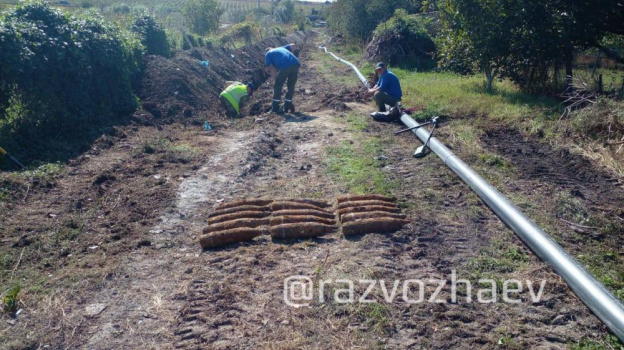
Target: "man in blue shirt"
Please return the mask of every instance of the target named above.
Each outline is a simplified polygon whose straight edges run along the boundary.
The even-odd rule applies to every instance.
[[[265,57],[266,61],[266,65],[269,69],[271,76],[275,78],[272,108],[272,112],[277,113],[281,113],[280,106],[283,86],[287,81],[287,92],[285,98],[284,111],[294,113],[295,109],[292,101],[298,76],[298,72],[300,65],[299,61],[293,53],[295,43],[292,43],[283,47],[273,48],[268,48]]]
[[[376,66],[375,71],[379,78],[377,83],[373,88],[368,90],[369,93],[374,94],[374,98],[379,108],[379,112],[386,112],[386,104],[393,108],[402,98],[402,92],[399,80],[397,76],[386,68],[386,66],[383,62],[379,62]]]

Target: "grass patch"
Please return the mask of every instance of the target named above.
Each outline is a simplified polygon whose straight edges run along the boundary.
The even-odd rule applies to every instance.
[[[344,141],[340,144],[336,146],[331,146],[325,149],[325,153],[326,159],[325,163],[328,175],[335,181],[343,185],[346,191],[352,194],[364,194],[373,193],[386,195],[390,195],[399,185],[397,181],[388,179],[382,169],[386,164],[387,160],[379,158],[382,153],[381,139],[376,138],[369,138],[362,140],[359,145],[351,141]]]
[[[600,340],[594,340],[586,338],[582,338],[579,342],[575,343],[569,343],[567,347],[571,350],[624,350],[624,345],[618,340],[616,336],[609,334]]]
[[[475,116],[486,115],[498,120],[522,120],[528,117],[545,121],[556,120],[560,114],[558,101],[547,97],[534,96],[520,92],[510,81],[503,81],[495,85],[493,94],[485,94],[484,80],[480,75],[463,77],[452,73],[416,72],[400,69],[392,70],[399,76],[404,92],[404,101],[406,106],[420,106],[425,108],[425,112],[458,116]]]
[[[355,113],[351,113],[346,116],[346,119],[349,131],[363,131],[368,128],[370,117],[361,114]]]

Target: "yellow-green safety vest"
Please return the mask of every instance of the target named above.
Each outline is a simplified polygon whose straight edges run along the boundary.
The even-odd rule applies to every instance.
[[[241,98],[248,95],[247,86],[241,83],[235,83],[227,87],[220,95],[228,100],[233,106],[237,113],[240,113],[240,109],[239,104]]]

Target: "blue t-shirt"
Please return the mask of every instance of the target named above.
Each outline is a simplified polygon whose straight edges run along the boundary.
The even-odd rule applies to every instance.
[[[265,56],[266,62],[266,66],[268,67],[272,65],[276,67],[280,71],[290,67],[294,65],[300,65],[300,63],[296,56],[291,52],[291,47],[292,46],[288,45],[283,47],[279,47],[268,51]]]
[[[402,95],[402,91],[398,77],[393,73],[388,70],[380,76],[377,84],[382,92],[386,93],[392,97],[397,99],[401,99]]]

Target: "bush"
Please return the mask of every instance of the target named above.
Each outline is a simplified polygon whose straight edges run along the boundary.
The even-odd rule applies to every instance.
[[[347,39],[364,40],[368,40],[377,25],[389,19],[394,13],[396,9],[400,8],[404,9],[409,13],[420,12],[421,1],[387,0],[338,0],[330,8],[327,20],[330,28],[334,31],[345,36]]]
[[[100,124],[113,117],[129,113],[137,108],[137,100],[132,90],[132,80],[138,76],[142,54],[142,46],[135,35],[106,22],[93,13],[76,17],[51,8],[43,2],[21,3],[0,20],[0,137],[6,145],[11,139],[17,145],[29,145],[29,151],[36,152],[32,146],[39,141],[44,147],[46,138],[57,138],[62,135],[76,136],[78,132],[87,130],[95,124]]]
[[[409,16],[405,10],[401,9],[397,9],[394,15],[386,22],[379,24],[374,33],[374,38],[367,48],[365,58],[370,61],[383,61],[395,65],[400,65],[409,68],[415,67],[421,70],[431,69],[435,67],[435,63],[434,59],[436,48],[433,41],[426,31],[423,17]]]
[[[138,34],[141,40],[142,45],[145,47],[147,54],[154,55],[158,55],[166,57],[170,57],[171,53],[170,43],[168,39],[167,34],[161,24],[157,22],[155,18],[149,15],[140,15],[134,19],[131,29],[133,32]]]
[[[248,21],[236,24],[229,28],[224,34],[219,41],[224,45],[228,44],[232,44],[235,42],[241,42],[247,45],[251,45],[254,39],[261,37],[262,29],[257,22],[253,22]]]

